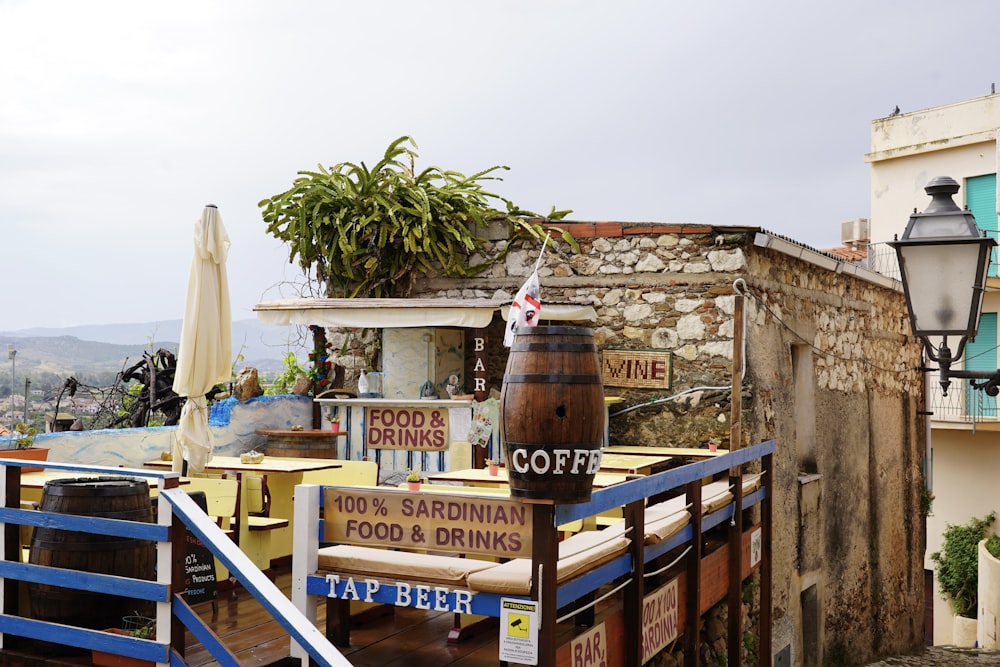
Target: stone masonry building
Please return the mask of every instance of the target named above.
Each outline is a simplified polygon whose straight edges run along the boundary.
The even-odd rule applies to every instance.
[[[582,303],[594,306],[598,320],[592,323],[600,350],[671,350],[672,383],[668,390],[616,386],[606,390],[623,398],[609,419],[612,444],[703,446],[713,434],[729,444],[735,320],[743,301],[745,362],[740,411],[743,444],[776,439],[774,532],[773,647],[776,665],[858,664],[918,647],[923,642],[923,562],[925,532],[921,506],[925,437],[920,348],[909,336],[904,298],[897,282],[760,229],[663,224],[561,223],[581,246],[577,254],[564,241],[549,249],[540,269],[544,318],[544,302]],[[510,299],[534,266],[540,244],[532,240],[512,247],[506,258],[477,277],[459,280],[430,277],[419,282],[412,297]],[[497,316],[487,331],[495,352],[489,363],[490,386],[500,388],[503,374],[502,321]]]

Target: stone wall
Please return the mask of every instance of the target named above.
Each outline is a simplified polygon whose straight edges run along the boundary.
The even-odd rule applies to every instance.
[[[563,241],[550,248],[539,270],[543,302],[584,303],[595,307],[598,321],[591,323],[599,348],[673,350],[673,383],[671,391],[610,387],[606,393],[624,397],[623,405],[632,406],[687,392],[680,401],[659,402],[647,410],[629,412],[610,420],[611,436],[617,443],[689,446],[706,442],[710,434],[724,435],[728,430],[730,370],[732,354],[734,292],[732,284],[745,268],[744,234],[718,234],[710,226],[605,224],[601,225],[567,224],[582,249],[578,255]],[[530,240],[509,251],[505,259],[480,276],[464,280],[426,279],[419,282],[414,297],[511,299],[536,264],[540,243]],[[497,316],[490,329],[489,387],[500,389],[507,352],[501,345],[503,322]]]

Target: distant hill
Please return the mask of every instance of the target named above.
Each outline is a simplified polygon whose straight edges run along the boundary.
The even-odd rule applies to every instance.
[[[13,344],[17,352],[14,363],[23,368],[36,368],[58,374],[109,371],[120,371],[127,358],[132,364],[140,360],[144,351],[164,348],[176,353],[182,323],[179,319],[159,322],[93,325],[59,328],[33,328],[0,333],[0,365],[4,360],[2,351],[6,345]],[[245,360],[237,364],[237,369],[247,365],[256,367],[261,371],[281,370],[283,355],[290,349],[296,352],[302,361],[305,357],[304,347],[298,344],[289,345],[288,339],[296,336],[296,328],[263,325],[255,320],[233,321],[233,355],[242,354]]]

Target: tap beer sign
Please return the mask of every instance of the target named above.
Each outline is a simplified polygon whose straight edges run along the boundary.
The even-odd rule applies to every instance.
[[[367,412],[366,437],[366,447],[380,449],[399,449],[425,451],[440,451],[449,448],[449,411],[445,408],[373,407],[368,407]]]

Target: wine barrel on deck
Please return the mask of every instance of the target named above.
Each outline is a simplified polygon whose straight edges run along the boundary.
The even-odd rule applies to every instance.
[[[266,435],[267,439],[264,451],[267,456],[307,458],[337,459],[337,447],[338,433],[331,430],[278,430],[262,429],[257,432]]]
[[[29,562],[40,565],[149,580],[155,577],[155,544],[150,541],[50,528],[36,528],[31,541]],[[45,484],[40,504],[40,510],[58,513],[147,522],[153,521],[148,484],[143,480],[119,477],[86,478],[52,480]],[[151,615],[154,606],[150,602],[118,596],[37,583],[28,583],[32,618],[94,629],[120,628],[124,615]]]
[[[563,502],[589,502],[594,477],[599,467],[606,417],[599,357],[591,328],[552,326],[537,326],[523,329],[515,336],[508,359],[500,399],[501,424],[506,450],[506,462],[512,496],[528,499],[542,499]]]

